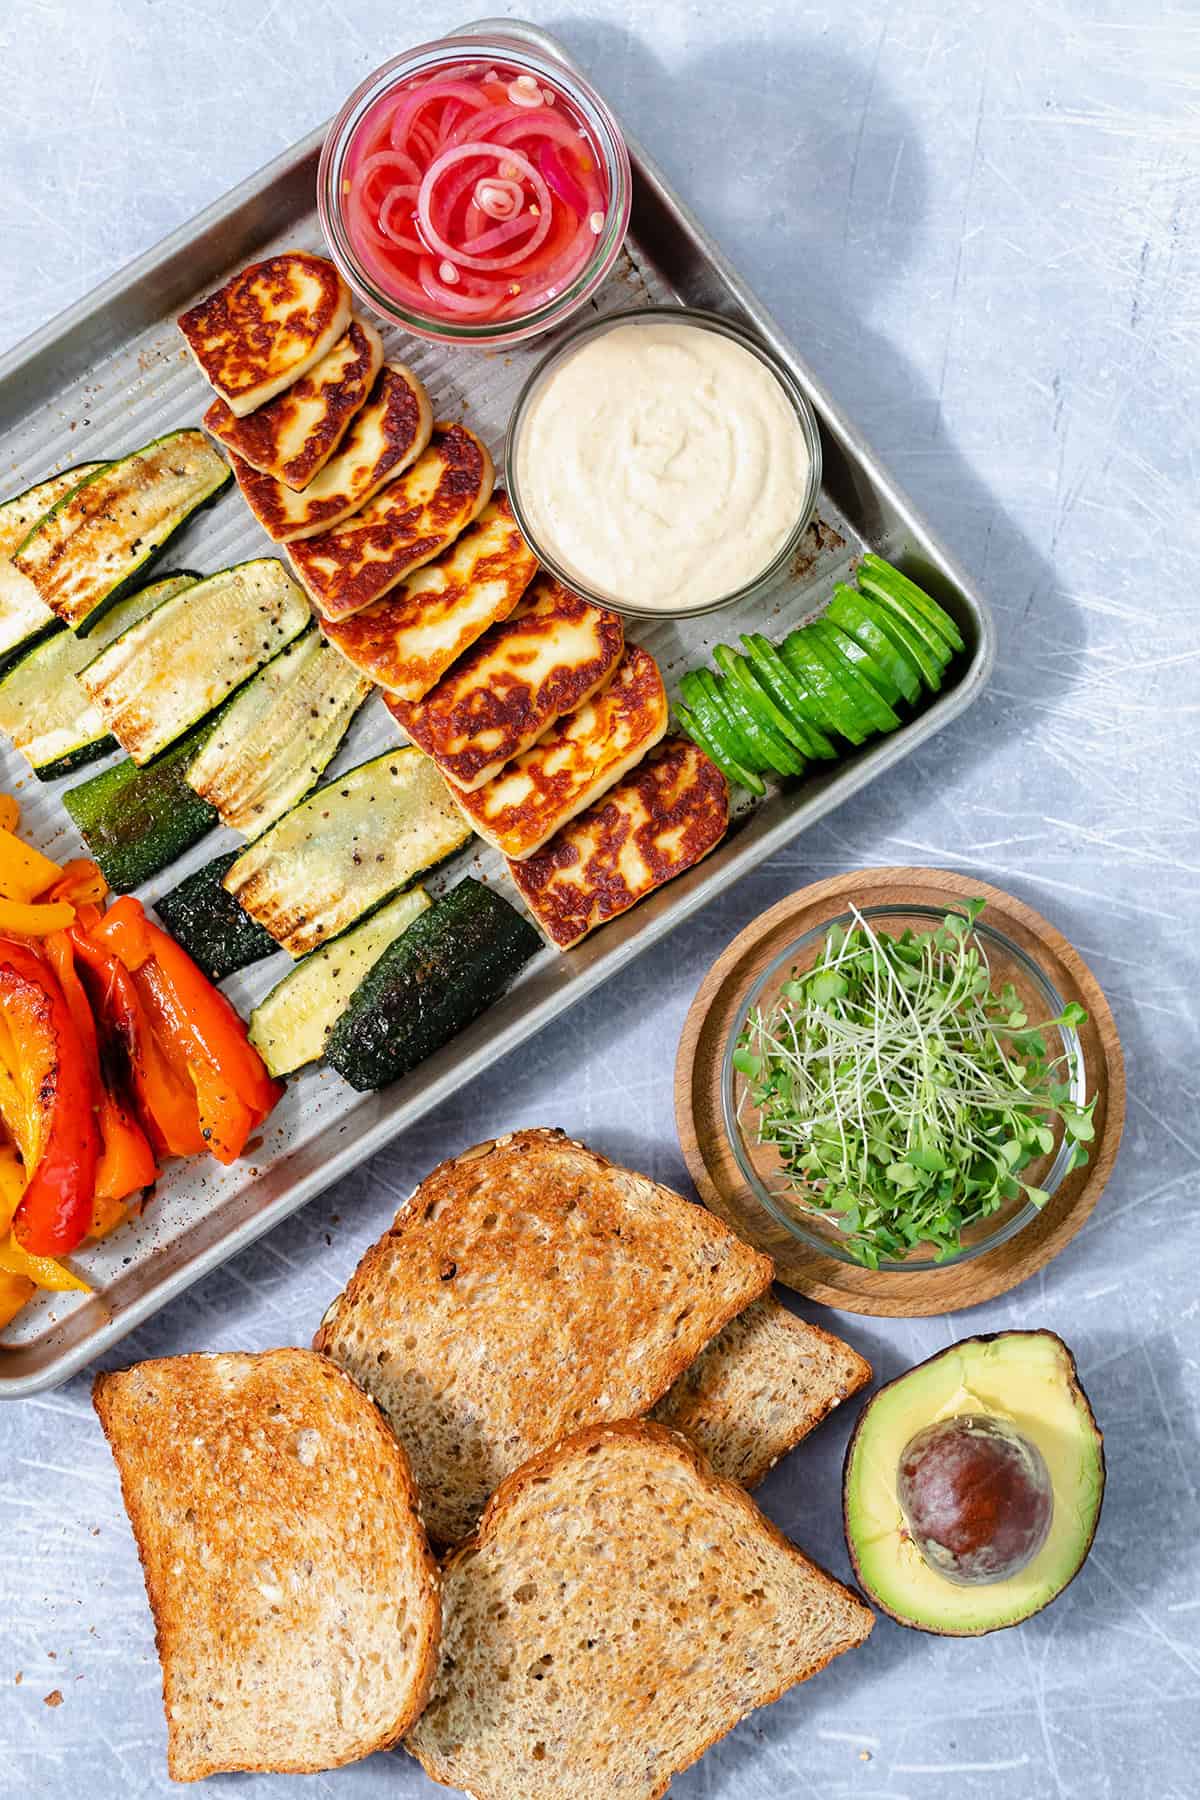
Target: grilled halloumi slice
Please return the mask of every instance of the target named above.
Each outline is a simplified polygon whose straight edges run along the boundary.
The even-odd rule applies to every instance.
[[[378,490],[418,459],[428,443],[432,429],[432,412],[424,386],[404,365],[394,362],[383,365],[368,400],[354,419],[338,451],[300,493],[232,455],[231,462],[244,498],[268,536],[277,541],[290,541],[326,532],[357,512]]]
[[[270,401],[320,361],[346,332],[351,318],[351,292],[331,261],[308,252],[289,250],[249,266],[215,292],[180,316],[177,323],[203,375],[236,416],[243,417]]]
[[[557,949],[568,950],[596,927],[617,916],[702,859],[722,838],[728,825],[728,789],[724,776],[703,752],[686,739],[673,736],[651,751],[637,768],[594,805],[556,834],[544,848],[524,861],[508,860],[509,873],[538,923]]]
[[[450,792],[477,833],[509,857],[519,861],[535,853],[562,827],[621,779],[665,734],[670,713],[659,668],[647,651],[629,644],[612,678],[590,700],[556,722],[541,738],[484,785],[469,793],[450,785]]]
[[[335,622],[365,608],[413,571],[440,554],[479,516],[491,496],[495,470],[485,445],[463,425],[436,425],[427,448],[414,464],[391,482],[366,506],[340,526],[288,544],[288,555],[299,577],[324,618]]]
[[[376,328],[366,321],[352,320],[349,330],[315,367],[275,398],[244,418],[239,418],[222,398],[214,399],[203,417],[204,426],[244,463],[293,491],[303,490],[330,459],[371,392],[383,362],[383,342]]]
[[[623,626],[618,614],[588,603],[546,573],[537,578],[512,616],[485,633],[420,703],[412,704],[385,693],[385,703],[416,745],[434,761],[448,781],[467,792],[477,789],[536,741],[555,720],[584,703],[612,675],[624,648]]]
[[[462,653],[489,628],[511,614],[538,570],[536,557],[521,535],[504,492],[497,492],[476,520],[442,554],[413,573],[382,598],[344,620],[325,624],[326,637],[355,668],[404,700],[419,701]]]

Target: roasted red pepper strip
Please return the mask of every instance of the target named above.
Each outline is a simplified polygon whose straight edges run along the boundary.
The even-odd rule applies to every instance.
[[[123,1200],[154,1183],[158,1171],[151,1145],[114,1084],[106,1081],[100,1060],[97,1033],[92,1010],[76,969],[74,946],[68,933],[54,933],[45,940],[45,954],[58,979],[95,1076],[100,1094],[99,1121],[102,1149],[97,1169],[94,1199],[98,1202]],[[100,1208],[102,1218],[111,1209]]]
[[[100,1089],[62,989],[50,967],[27,946],[0,937],[0,1014],[4,1022],[4,1056],[21,1099],[22,1121],[16,1139],[30,1177],[11,1226],[18,1244],[30,1253],[58,1257],[74,1249],[89,1232],[100,1144],[97,1117]]]
[[[156,1152],[183,1156],[202,1153],[206,1147],[200,1126],[196,1095],[190,1083],[175,1072],[158,1041],[129,971],[118,958],[92,942],[85,932],[76,926],[70,933],[76,954],[91,974],[90,992],[103,1032],[119,1046],[131,1076],[140,1119]]]
[[[231,1004],[207,978],[174,939],[147,918],[136,900],[127,895],[115,903],[91,936],[109,948],[131,969],[146,1009],[155,1014],[164,1042],[171,1039],[172,1060],[184,1059],[195,1082],[210,1146],[221,1161],[231,1161],[240,1154],[252,1130],[265,1119],[283,1092],[282,1084],[270,1079],[261,1058],[248,1040],[245,1025]]]

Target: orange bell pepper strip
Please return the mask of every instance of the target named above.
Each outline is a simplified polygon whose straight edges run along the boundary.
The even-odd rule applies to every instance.
[[[0,1145],[0,1293],[8,1281],[18,1283],[27,1282],[32,1289],[41,1288],[55,1291],[90,1290],[88,1283],[74,1273],[66,1264],[51,1257],[31,1255],[14,1242],[9,1228],[26,1186],[26,1172],[13,1145]]]
[[[74,906],[64,901],[36,904],[27,903],[0,897],[0,932],[23,937],[44,937],[52,933],[66,930],[74,921],[76,915]]]
[[[145,1134],[114,1085],[105,1079],[101,1063],[95,1019],[75,965],[74,946],[65,931],[48,936],[44,945],[46,956],[58,979],[95,1076],[100,1097],[98,1118],[102,1148],[96,1174],[93,1202],[123,1201],[155,1182],[158,1172],[155,1157]],[[95,1206],[88,1235],[96,1235],[96,1211]]]
[[[96,1117],[100,1091],[62,990],[49,966],[28,946],[0,937],[0,1016],[4,1025],[3,1055],[19,1101],[19,1118],[11,1124],[29,1179],[12,1221],[16,1243],[33,1255],[57,1256],[71,1250],[86,1236],[90,1221],[100,1143]]]
[[[61,872],[41,897],[45,901],[67,901],[77,910],[84,905],[100,906],[109,892],[108,885],[97,864],[88,858],[73,859],[62,865]]]
[[[101,1042],[118,1054],[129,1073],[139,1118],[156,1153],[184,1156],[203,1153],[206,1146],[200,1127],[196,1096],[189,1080],[174,1069],[158,1039],[130,972],[117,957],[93,943],[88,934],[77,926],[70,933],[74,951],[91,976],[88,986],[101,1031]]]
[[[13,796],[6,794],[0,794],[0,828],[9,832],[15,832],[20,821],[20,808],[19,803]]]
[[[283,1092],[282,1084],[270,1078],[259,1054],[248,1041],[245,1025],[233,1007],[170,935],[146,918],[139,902],[127,895],[114,904],[91,936],[112,950],[132,972],[143,1003],[156,1015],[162,1040],[178,1066],[181,1062],[191,1071],[210,1148],[220,1161],[230,1162],[240,1155],[252,1131],[266,1118]]]
[[[36,1291],[35,1284],[28,1277],[0,1271],[0,1328],[6,1326],[26,1304]]]

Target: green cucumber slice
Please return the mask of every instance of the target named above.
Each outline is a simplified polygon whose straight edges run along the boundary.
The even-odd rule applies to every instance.
[[[942,672],[945,665],[943,657],[932,653],[924,637],[913,629],[902,615],[874,592],[863,589],[860,597],[875,623],[900,646],[919,671],[922,682],[932,692],[940,691],[942,683]]]
[[[728,646],[718,645],[714,651],[714,657],[726,679],[721,688],[722,698],[734,713],[743,730],[759,750],[769,766],[781,775],[800,774],[803,770],[803,760],[789,743],[774,730],[764,712],[757,711],[754,701],[731,670],[736,658]]]
[[[878,583],[872,574],[860,570],[857,577],[860,591],[874,599],[890,613],[904,624],[912,636],[923,645],[930,657],[935,660],[940,673],[951,659],[952,651],[940,634],[904,597],[896,595]]]
[[[754,676],[808,740],[806,754],[821,760],[834,760],[839,752],[821,727],[821,709],[815,706],[808,688],[784,663],[776,646],[760,634],[744,634],[742,640],[746,648],[749,667]]]
[[[826,654],[827,661],[832,661],[843,684],[853,691],[861,714],[877,731],[886,732],[897,729],[901,722],[899,716],[858,666],[856,659],[863,656],[861,649],[838,632],[838,628],[822,618],[813,622],[808,628],[819,650]],[[849,650],[843,650],[843,644],[849,644]]]
[[[824,616],[865,651],[870,661],[867,671],[874,669],[877,683],[886,679],[889,687],[911,704],[917,700],[921,691],[921,668],[896,640],[891,637],[873,617],[868,605],[856,590],[843,583],[835,585],[833,597]],[[889,693],[884,696],[894,705],[895,697]]]
[[[820,628],[823,641],[843,659],[853,666],[860,678],[867,682],[878,699],[892,709],[902,698],[887,669],[879,669],[867,651],[829,617],[827,611],[816,623]]]
[[[965,642],[952,616],[924,590],[898,569],[874,553],[868,551],[862,558],[861,567],[865,568],[876,583],[899,599],[905,600],[945,641],[952,651],[965,650]]]
[[[803,761],[810,757],[809,734],[803,722],[793,722],[777,704],[766,686],[758,679],[748,658],[740,653],[729,657],[727,672],[731,680],[740,684],[749,704],[766,718],[777,735],[785,739]]]
[[[743,742],[741,734],[727,718],[725,710],[714,697],[712,679],[707,670],[688,671],[681,681],[681,695],[685,704],[696,718],[707,735],[717,746],[725,761],[745,771],[753,770],[757,767],[752,751]]]
[[[746,767],[762,773],[772,766],[743,728],[740,719],[728,704],[721,691],[721,684],[711,670],[703,668],[696,672],[696,691],[708,713],[714,720],[719,721],[736,759]]]
[[[792,632],[781,646],[780,653],[787,667],[807,685],[822,716],[823,727],[831,728],[853,745],[861,745],[870,734],[870,726],[863,720],[854,697],[837,677],[804,628]]]
[[[765,786],[757,774],[745,768],[722,749],[710,735],[698,718],[685,705],[677,704],[674,710],[677,720],[684,731],[721,771],[730,783],[744,788],[758,798],[765,794]]]

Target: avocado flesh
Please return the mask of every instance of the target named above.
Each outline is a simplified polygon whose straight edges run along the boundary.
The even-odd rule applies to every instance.
[[[844,1482],[846,1537],[856,1575],[869,1597],[901,1623],[941,1635],[979,1635],[1021,1622],[1053,1600],[1070,1582],[1088,1554],[1099,1516],[1105,1477],[1102,1437],[1066,1345],[1054,1334],[1043,1330],[964,1339],[882,1388],[865,1407],[847,1451]],[[931,1423],[965,1414],[982,1414],[1002,1420],[1039,1449],[1053,1479],[1054,1507],[1047,1539],[1032,1560],[1015,1575],[984,1585],[963,1586],[932,1570],[908,1535],[896,1488],[901,1454],[913,1435]]]

